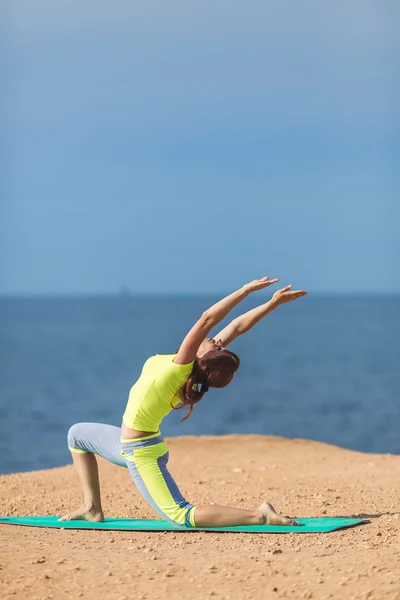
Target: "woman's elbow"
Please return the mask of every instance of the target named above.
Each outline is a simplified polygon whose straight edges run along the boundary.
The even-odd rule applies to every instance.
[[[204,329],[211,329],[217,322],[212,314],[207,309],[201,316],[199,321]]]

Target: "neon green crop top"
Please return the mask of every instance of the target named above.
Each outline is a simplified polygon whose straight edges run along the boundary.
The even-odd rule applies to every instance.
[[[173,363],[174,355],[156,355],[149,358],[144,365],[141,375],[131,389],[123,420],[124,424],[129,428],[142,431],[157,432],[163,418],[172,410],[171,401],[174,407],[179,403],[180,399],[176,392],[186,383],[192,371],[194,362],[183,365]]]

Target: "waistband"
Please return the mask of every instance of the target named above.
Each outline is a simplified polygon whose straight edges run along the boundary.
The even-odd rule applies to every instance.
[[[120,438],[121,445],[126,446],[130,446],[135,448],[139,448],[144,447],[155,445],[159,443],[163,443],[164,439],[159,430],[157,433],[147,436],[139,438],[132,438],[128,439],[124,438]]]

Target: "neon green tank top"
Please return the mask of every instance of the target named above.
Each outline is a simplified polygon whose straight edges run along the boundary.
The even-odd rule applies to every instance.
[[[192,371],[194,362],[183,365],[173,363],[174,355],[156,355],[149,358],[144,365],[141,375],[131,389],[123,420],[124,424],[129,428],[142,431],[157,432],[162,420],[172,409],[171,401],[174,407],[180,402],[178,391],[187,381]]]

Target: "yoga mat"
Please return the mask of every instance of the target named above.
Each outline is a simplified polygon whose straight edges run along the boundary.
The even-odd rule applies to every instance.
[[[302,533],[328,532],[351,527],[368,522],[364,520],[344,518],[311,518],[297,519],[302,526],[275,526],[269,525],[202,528],[175,527],[163,520],[127,519],[107,518],[103,523],[96,523],[84,521],[59,521],[57,516],[27,516],[25,517],[0,517],[0,524],[20,525],[40,527],[47,527],[69,529],[79,529],[141,531],[200,531],[262,533],[285,533],[289,532]]]

